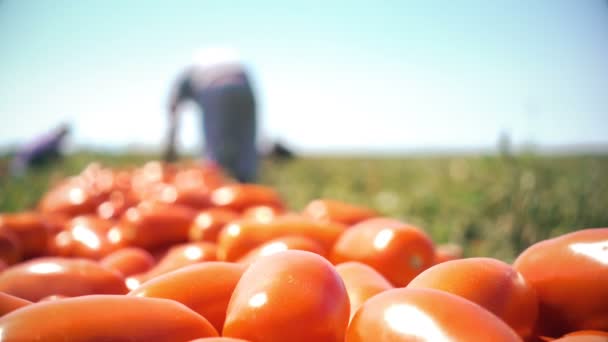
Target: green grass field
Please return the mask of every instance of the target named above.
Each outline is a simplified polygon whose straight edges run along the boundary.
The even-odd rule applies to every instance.
[[[495,156],[443,157],[305,157],[288,162],[264,161],[261,172],[261,182],[279,190],[292,210],[301,210],[310,200],[321,197],[333,198],[372,207],[387,215],[415,224],[424,229],[439,243],[452,242],[462,244],[467,256],[492,256],[509,262],[522,250],[533,242],[570,231],[590,227],[608,226],[608,156],[587,156],[545,157],[530,155],[521,155],[509,158]],[[31,171],[20,179],[0,176],[0,211],[17,211],[34,207],[40,196],[53,181],[80,172],[89,162],[98,161],[107,166],[117,167],[141,164],[155,156],[139,155],[116,155],[89,153],[76,153],[53,165]]]

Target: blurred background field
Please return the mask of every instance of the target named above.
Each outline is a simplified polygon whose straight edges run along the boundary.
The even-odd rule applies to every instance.
[[[310,200],[321,197],[337,199],[374,208],[382,213],[417,225],[429,232],[437,243],[454,242],[462,245],[467,256],[490,256],[510,261],[527,246],[536,241],[582,228],[608,226],[608,155],[539,156],[531,153],[513,156],[477,155],[391,157],[387,156],[305,156],[286,162],[267,159],[263,162],[260,182],[278,189],[292,210],[301,210]],[[34,208],[42,193],[53,183],[67,176],[79,173],[88,163],[96,161],[111,167],[138,166],[159,156],[148,154],[115,154],[88,152],[78,152],[69,155],[57,163],[30,170],[22,178],[0,177],[0,212]],[[1,159],[3,169],[7,160]]]

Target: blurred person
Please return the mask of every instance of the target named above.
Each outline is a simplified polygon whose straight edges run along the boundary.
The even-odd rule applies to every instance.
[[[18,148],[11,162],[10,168],[11,174],[17,176],[21,175],[29,168],[33,166],[39,166],[58,159],[62,156],[62,150],[65,139],[70,132],[70,128],[68,124],[63,123],[53,130],[35,138],[29,142]]]
[[[198,105],[203,115],[204,154],[207,159],[218,166],[241,182],[254,182],[257,176],[258,158],[256,143],[257,117],[255,97],[247,70],[234,51],[226,49],[207,49],[198,53],[193,63],[187,66],[178,78],[169,101],[169,132],[165,156],[165,160],[172,161],[176,159],[175,143],[180,105],[187,100],[191,100]]]

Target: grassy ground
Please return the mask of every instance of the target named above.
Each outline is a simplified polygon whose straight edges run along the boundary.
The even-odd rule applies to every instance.
[[[300,210],[313,198],[324,197],[339,199],[372,207],[387,215],[416,224],[430,233],[436,242],[455,242],[463,245],[468,256],[493,256],[509,262],[522,250],[535,241],[581,228],[608,226],[608,156],[543,157],[531,155],[522,155],[510,158],[483,156],[459,157],[357,157],[306,157],[289,162],[263,161],[261,182],[279,189],[292,210]],[[79,153],[68,157],[59,163],[32,171],[20,179],[0,176],[0,211],[14,211],[33,207],[41,194],[54,180],[80,172],[88,162],[97,161],[108,166],[140,165],[153,156],[139,155],[115,155],[88,153]]]

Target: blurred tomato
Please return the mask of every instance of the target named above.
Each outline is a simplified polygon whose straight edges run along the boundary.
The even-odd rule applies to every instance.
[[[104,268],[96,262],[86,259],[72,258],[39,258],[10,267],[0,274],[0,291],[32,301],[37,301],[42,298],[51,295],[80,296],[90,294],[123,294],[127,292],[122,276],[115,272]]]
[[[551,340],[557,342],[608,342],[608,331],[586,330],[582,330],[570,333],[569,333],[560,338]]]
[[[538,315],[538,301],[535,291],[519,272],[509,265],[499,260],[488,258],[468,258],[444,262],[434,266],[421,273],[408,284],[407,288],[429,288],[448,292],[465,298],[483,307],[496,315],[504,321],[525,340],[532,336]]]
[[[50,250],[55,252],[56,255],[81,257],[95,259],[99,259],[122,247],[123,241],[114,241],[108,237],[110,229],[114,226],[114,222],[91,215],[87,216],[79,216],[74,218],[66,224],[66,231],[56,235],[51,242]]]
[[[540,301],[539,322],[539,331],[541,335],[556,337],[571,331],[588,329],[603,330],[608,330],[608,271],[608,228],[581,230],[537,243],[525,250],[516,260],[513,265],[536,290]]]
[[[376,211],[369,208],[331,199],[316,199],[307,204],[307,205],[303,211],[303,214],[312,218],[320,220],[326,220],[338,222],[347,225],[352,225],[367,219],[379,216],[379,215]]]
[[[340,235],[345,230],[345,226],[337,223],[317,221],[300,215],[287,214],[279,216],[268,222],[263,222],[251,220],[243,220],[235,221],[229,224],[222,230],[218,239],[218,256],[220,260],[229,261],[236,261],[254,248],[270,240],[281,237],[291,235],[298,235],[310,238],[318,242],[325,250],[329,250]]]
[[[187,342],[250,342],[247,340],[239,339],[235,338],[223,337],[211,337],[207,338],[200,338],[193,340]]]
[[[373,218],[359,223],[346,230],[339,238],[335,244],[330,258],[334,264],[350,261],[358,261],[373,267],[395,286],[405,286],[418,274],[432,265],[434,260],[434,246],[432,241],[426,233],[417,228],[394,219],[382,218]]]
[[[266,205],[256,205],[246,208],[242,213],[241,217],[245,219],[249,219],[262,222],[267,222],[271,221],[278,216],[284,213],[284,209]]]
[[[214,206],[226,208],[241,212],[247,208],[258,205],[264,205],[281,209],[284,205],[280,195],[272,188],[266,186],[253,184],[228,184],[215,189],[211,195],[211,202]]]
[[[0,228],[0,261],[4,262],[7,265],[11,265],[21,261],[22,257],[22,251],[21,244],[16,234],[9,230]]]
[[[345,284],[350,303],[350,314],[352,318],[357,310],[366,300],[379,293],[393,288],[390,282],[384,278],[381,274],[369,266],[358,262],[347,262],[337,265],[335,268]]]
[[[233,210],[221,208],[210,208],[199,213],[196,217],[189,230],[189,237],[190,241],[206,241],[216,243],[220,231],[226,224],[236,219],[240,216],[239,213]]]
[[[200,264],[188,266],[175,271],[164,274],[149,280],[133,291],[128,295],[142,297],[153,297],[171,299],[182,303],[209,320],[218,332],[222,331],[228,303],[235,287],[246,268],[242,265],[224,262],[206,262]]]
[[[117,219],[129,208],[137,204],[137,200],[132,192],[126,191],[112,191],[109,195],[107,199],[98,206],[96,211],[98,216],[105,219]]]
[[[15,310],[28,305],[32,304],[32,302],[0,291],[0,317],[1,317]]]
[[[108,255],[99,261],[103,267],[114,270],[120,273],[125,277],[128,277],[137,274],[147,272],[155,265],[155,261],[151,254],[143,249],[135,247],[129,247],[120,249]]]
[[[349,302],[344,284],[332,265],[324,258],[314,253],[295,251],[286,251],[260,259],[249,267],[238,282],[228,306],[223,335],[227,337],[234,337],[259,341],[344,341],[344,335],[349,319]]]
[[[469,342],[482,341],[522,341],[520,337],[506,324],[497,317],[478,305],[463,298],[446,292],[430,289],[421,289],[400,288],[385,291],[367,300],[354,315],[348,329],[345,341],[350,342],[377,341],[427,341],[431,342],[446,341],[465,341]]]
[[[49,233],[44,217],[38,213],[34,212],[22,212],[18,213],[6,213],[0,214],[0,231],[8,231],[14,234],[19,241],[23,258],[29,258],[42,255],[46,250],[47,240]]]
[[[438,264],[446,261],[455,260],[463,258],[463,252],[462,247],[457,244],[453,243],[447,243],[445,244],[441,244],[436,246],[435,253],[434,264]]]
[[[312,239],[303,236],[291,235],[273,239],[255,248],[238,260],[239,263],[246,264],[251,264],[261,257],[267,256],[288,250],[302,250],[312,252],[320,255],[324,257],[326,256],[326,251],[319,243]]]
[[[29,341],[35,336],[43,337],[44,341],[105,341],[185,341],[200,337],[217,336],[217,332],[207,320],[179,303],[169,300],[153,298],[142,298],[118,295],[93,295],[34,304],[6,315],[0,321],[3,341]]]
[[[96,191],[86,180],[81,177],[73,177],[66,180],[54,187],[44,194],[39,204],[39,209],[42,213],[49,214],[60,214],[68,216],[74,216],[88,214],[95,214],[98,206],[106,199],[108,193]]]

